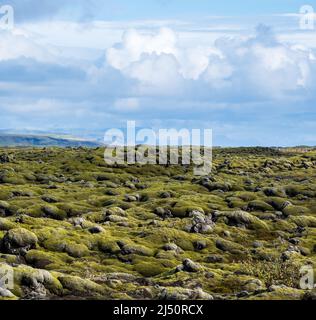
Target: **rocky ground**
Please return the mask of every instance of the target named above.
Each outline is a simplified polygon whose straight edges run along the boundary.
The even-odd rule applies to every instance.
[[[10,266],[14,272],[14,288],[0,290],[0,299],[231,299],[310,299],[316,296],[314,292],[301,290],[299,284],[301,266],[316,264],[316,151],[305,152],[255,148],[251,149],[219,149],[214,151],[213,171],[209,176],[200,178],[193,175],[192,168],[180,166],[107,166],[103,159],[103,149],[56,149],[0,149],[0,269]]]

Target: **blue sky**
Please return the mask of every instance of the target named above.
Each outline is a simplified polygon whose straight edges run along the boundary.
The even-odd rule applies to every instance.
[[[12,30],[0,30],[0,129],[23,132],[31,130],[72,133],[81,136],[102,139],[103,133],[108,128],[125,126],[127,120],[136,120],[139,127],[168,128],[213,128],[214,144],[226,146],[253,145],[316,145],[316,112],[315,108],[316,88],[316,30],[301,30],[300,25],[300,9],[303,4],[316,8],[316,1],[276,0],[255,1],[159,0],[110,0],[106,1],[92,0],[63,1],[59,0],[7,0],[4,4],[10,4],[14,8],[15,24]],[[311,18],[315,23],[315,14]]]
[[[180,18],[192,18],[192,16],[215,15],[227,16],[250,15],[258,15],[284,13],[285,9],[289,12],[296,12],[298,7],[306,4],[306,1],[298,0],[263,0],[259,1],[247,0],[242,0],[238,1],[234,0],[217,1],[203,0],[191,1],[193,0],[152,0],[146,1],[140,0],[130,1],[126,0],[124,1],[109,1],[112,5],[111,12],[108,16],[106,13],[100,14],[100,17],[105,18],[111,18],[111,14],[113,18],[134,19],[148,19],[157,18],[161,19]]]
[[[70,0],[42,1],[26,0],[22,1],[18,0],[8,0],[4,3],[12,3],[17,9],[16,16],[26,19],[30,19],[56,16],[73,19],[85,16],[92,18],[111,20],[156,19],[185,18],[192,18],[192,16],[216,15],[227,16],[254,15],[258,15],[297,12],[299,7],[308,4],[312,5],[314,1],[294,0],[261,0],[257,1],[249,0],[227,0],[221,1],[199,0],[194,1],[192,0],[135,0],[80,0],[74,1]],[[38,2],[38,7],[35,6]]]

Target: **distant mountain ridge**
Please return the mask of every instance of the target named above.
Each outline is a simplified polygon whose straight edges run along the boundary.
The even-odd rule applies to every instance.
[[[30,146],[39,147],[91,147],[91,148],[103,145],[97,141],[78,138],[69,136],[48,134],[16,134],[0,133],[0,147],[26,147]]]

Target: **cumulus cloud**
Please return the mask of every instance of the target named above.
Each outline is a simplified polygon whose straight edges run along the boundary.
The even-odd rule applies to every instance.
[[[176,44],[176,35],[171,29],[163,28],[156,34],[150,35],[142,34],[135,30],[130,30],[124,33],[123,37],[122,42],[113,47],[108,49],[106,54],[107,60],[111,66],[121,70],[127,67],[132,63],[140,60],[144,54],[155,54],[159,55],[164,54],[171,54],[176,55],[177,51]]]
[[[158,92],[162,95],[168,95],[172,92],[174,96],[179,96],[186,92],[185,97],[198,87],[202,96],[209,98],[213,96],[219,99],[227,99],[227,97],[244,100],[285,98],[292,95],[302,95],[302,91],[310,89],[313,85],[313,72],[315,68],[315,57],[311,50],[302,46],[295,46],[280,42],[269,28],[264,26],[259,26],[255,36],[244,39],[221,38],[216,41],[214,46],[198,48],[182,48],[178,45],[176,33],[169,29],[161,29],[157,34],[149,35],[144,35],[134,30],[126,33],[123,37],[122,42],[107,50],[106,57],[107,63],[112,67],[120,71],[125,77],[138,80],[142,94],[153,92]]]
[[[303,47],[298,48],[294,46],[279,42],[269,29],[258,27],[256,36],[241,42],[222,39],[218,40],[216,45],[225,56],[224,61],[234,69],[229,78],[232,87],[239,90],[247,98],[247,92],[256,92],[257,98],[279,98],[288,97],[294,94],[302,95],[302,90],[307,90],[313,86],[313,82],[311,76],[316,65],[311,50]]]

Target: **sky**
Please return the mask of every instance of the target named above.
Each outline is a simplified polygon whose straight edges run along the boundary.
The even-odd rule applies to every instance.
[[[8,28],[0,23],[0,130],[11,132],[59,132],[101,139],[108,128],[125,128],[127,121],[136,121],[137,127],[160,129],[213,129],[214,145],[229,146],[277,146],[316,145],[316,84],[316,14],[311,12],[305,17],[301,11],[303,6],[316,9],[316,0],[305,1],[291,0],[238,1],[232,0],[211,1],[207,0],[62,0],[0,0],[0,18],[7,13],[1,10],[6,4],[13,7],[14,27]]]

